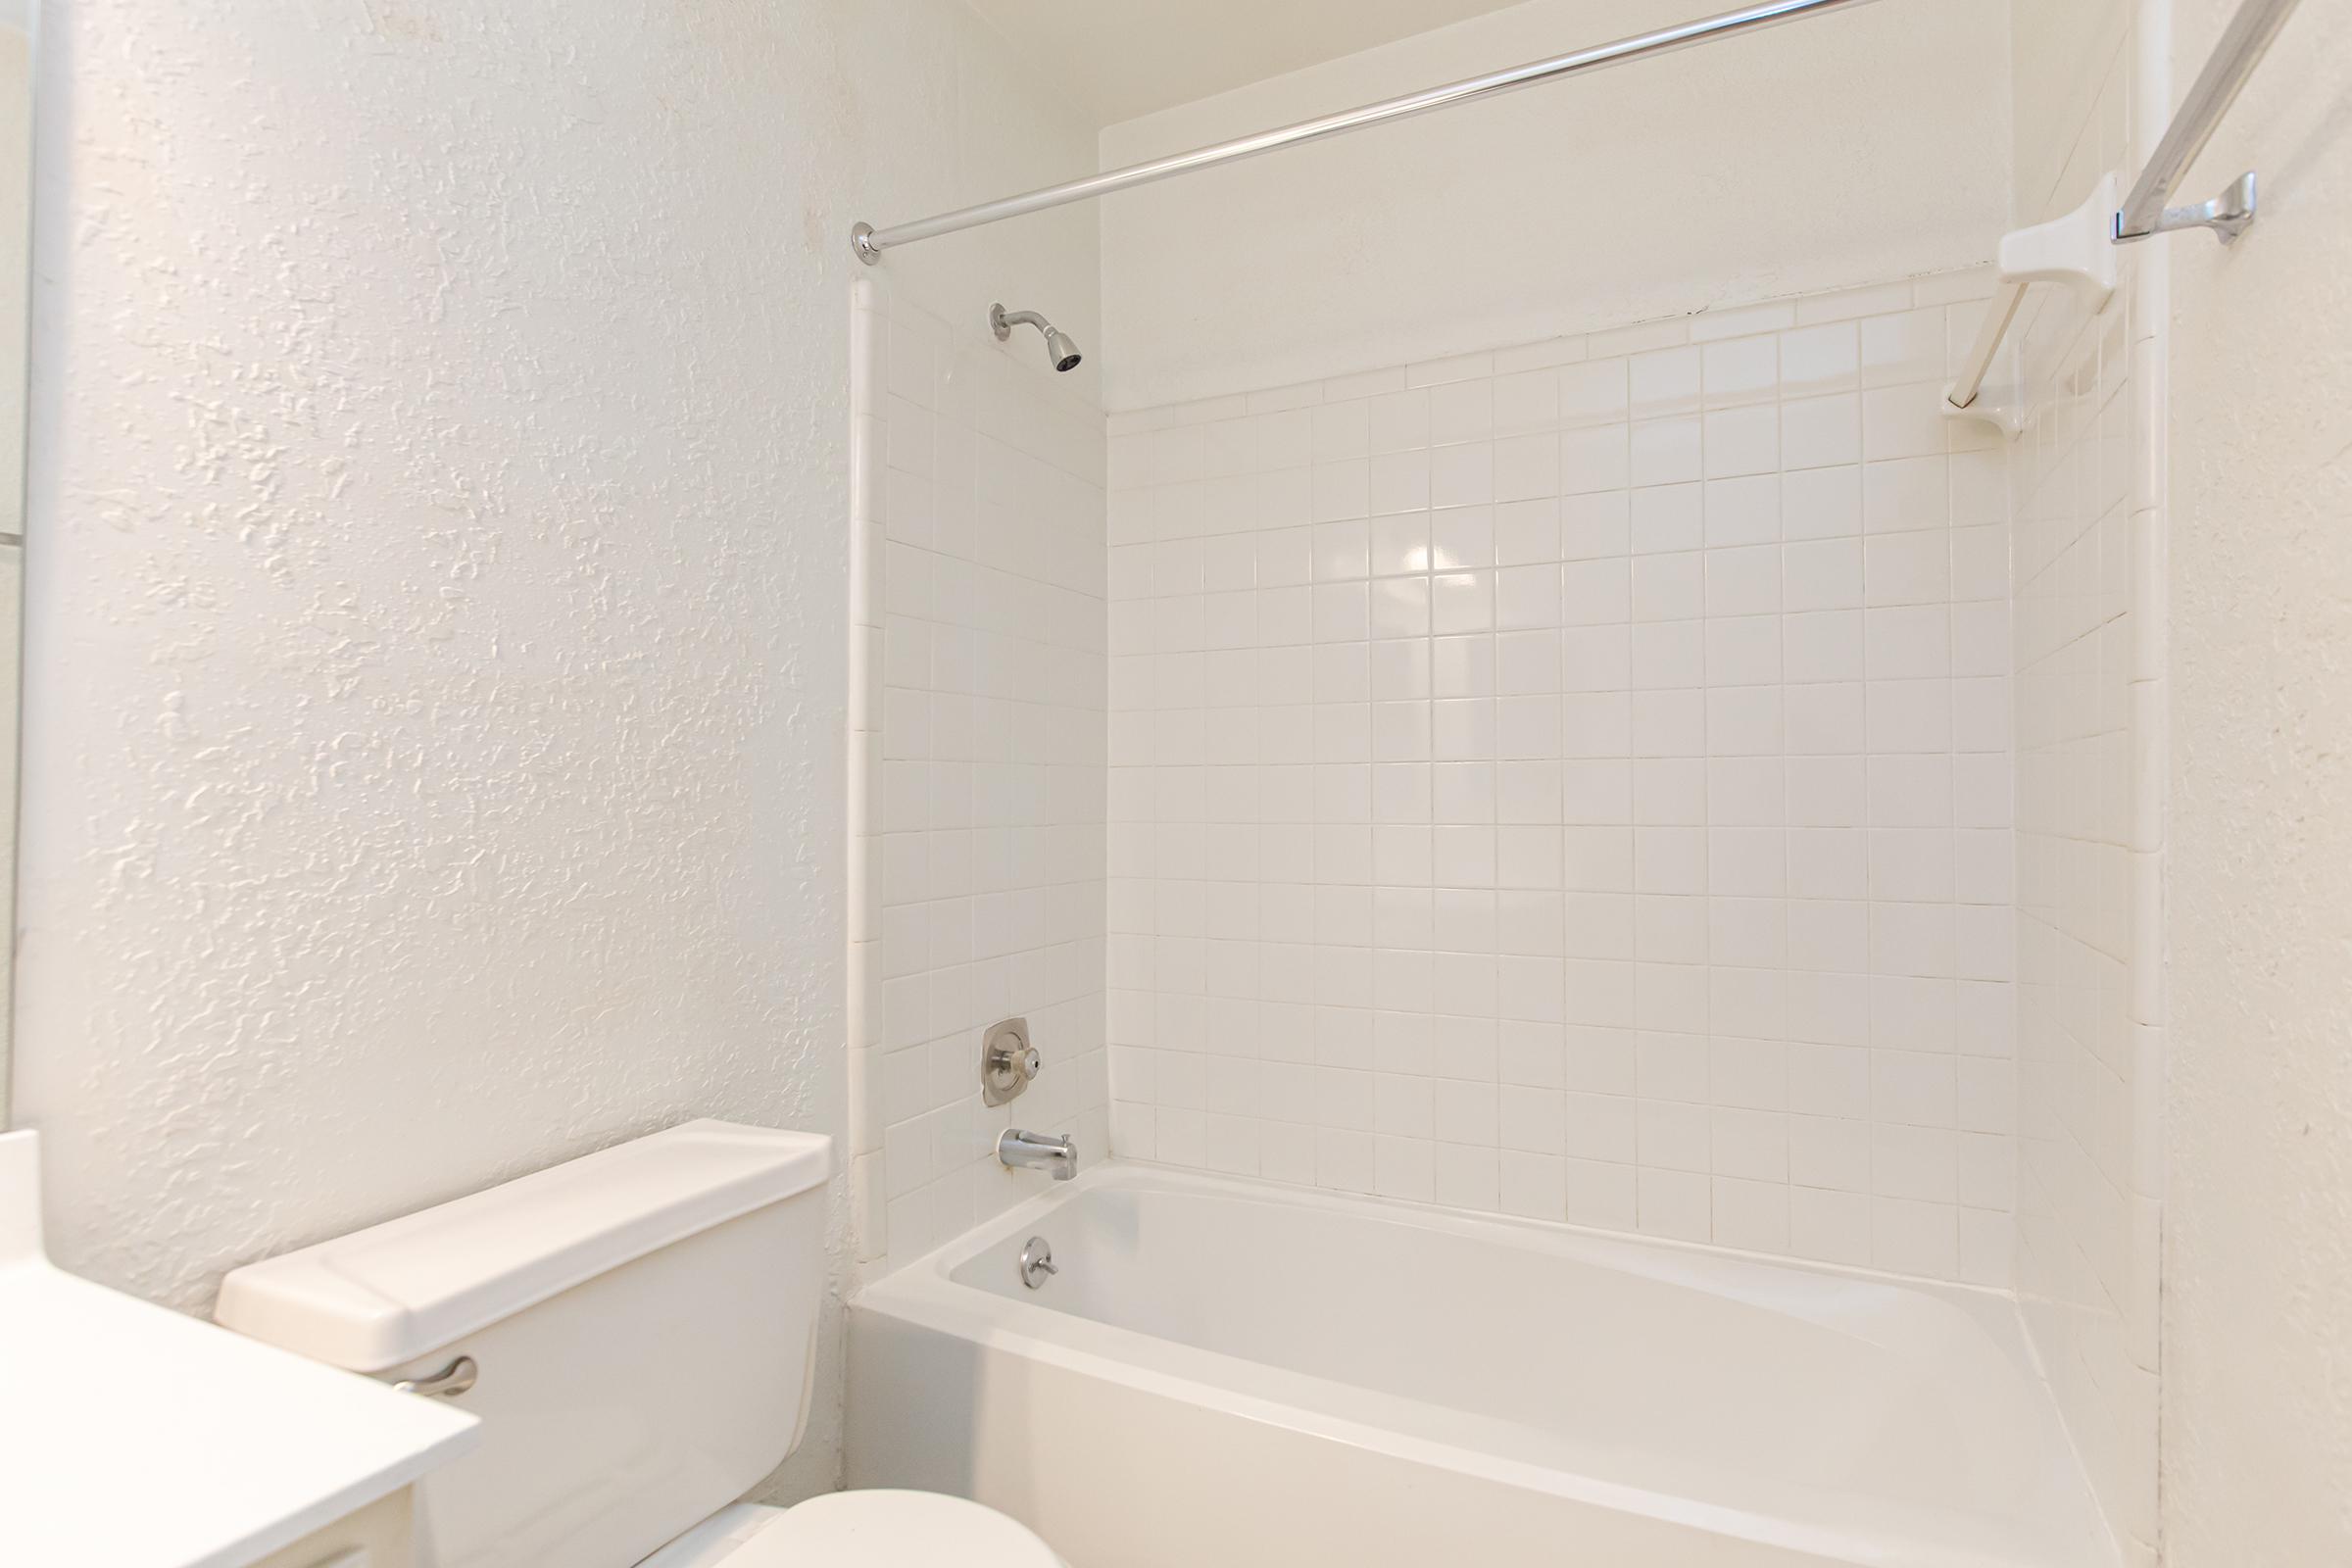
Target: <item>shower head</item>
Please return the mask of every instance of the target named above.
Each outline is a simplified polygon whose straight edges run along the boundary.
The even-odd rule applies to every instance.
[[[1045,337],[1050,362],[1056,372],[1068,372],[1081,363],[1082,355],[1076,343],[1038,313],[1025,311],[1008,314],[1001,304],[991,305],[990,321],[994,334],[999,341],[1008,340],[1013,325],[1025,324],[1037,327]]]

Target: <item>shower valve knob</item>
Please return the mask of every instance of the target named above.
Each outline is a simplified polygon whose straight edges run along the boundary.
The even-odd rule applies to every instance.
[[[1042,1069],[1042,1056],[1030,1043],[1025,1018],[1006,1019],[989,1029],[984,1037],[981,1069],[984,1103],[993,1107],[1017,1098]]]

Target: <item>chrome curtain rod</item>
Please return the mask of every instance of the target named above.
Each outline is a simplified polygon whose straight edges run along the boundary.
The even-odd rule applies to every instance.
[[[2257,213],[2257,176],[2247,171],[2210,200],[2193,206],[2170,207],[2168,201],[2300,2],[2296,0],[2243,0],[2160,139],[2128,198],[2114,206],[2114,176],[2105,176],[2075,213],[2003,236],[1997,259],[1998,281],[1961,373],[1944,393],[1949,412],[1977,414],[2015,435],[2023,422],[2022,407],[1979,408],[1979,396],[2032,282],[2068,282],[2101,304],[2117,283],[2112,248],[2191,226],[2211,228],[2224,246],[2232,243],[2253,223]]]
[[[1867,0],[1768,0],[1733,11],[1500,71],[949,213],[881,229],[860,221],[853,231],[854,246],[861,260],[872,265],[894,247],[1140,186],[1144,184],[1530,86],[1653,57],[1812,16],[1871,3]]]
[[[2230,192],[2200,208],[2169,213],[2167,202],[2297,6],[2300,0],[2246,0],[2225,30],[2116,218],[2113,237],[2120,243],[2181,226],[2223,226],[2212,220],[2236,216],[2216,206],[2229,200]],[[2251,221],[2251,188],[2247,189],[2245,220]],[[2225,238],[2234,238],[2234,230],[2223,228]]]

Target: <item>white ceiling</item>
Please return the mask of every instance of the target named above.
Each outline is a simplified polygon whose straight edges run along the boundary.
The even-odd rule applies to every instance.
[[[968,4],[1017,47],[1036,61],[1101,123],[1113,123],[1507,7],[1519,0],[966,0]]]

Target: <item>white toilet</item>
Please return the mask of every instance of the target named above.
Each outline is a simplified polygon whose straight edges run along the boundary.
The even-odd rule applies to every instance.
[[[404,1382],[481,1417],[476,1450],[416,1484],[418,1568],[1062,1568],[1046,1544],[1014,1521],[967,1499],[913,1492],[841,1492],[783,1510],[734,1501],[797,1446],[806,1429],[823,1269],[828,1138],[705,1120],[686,1124],[423,1211],[231,1272],[215,1311],[220,1324],[341,1367]]]

